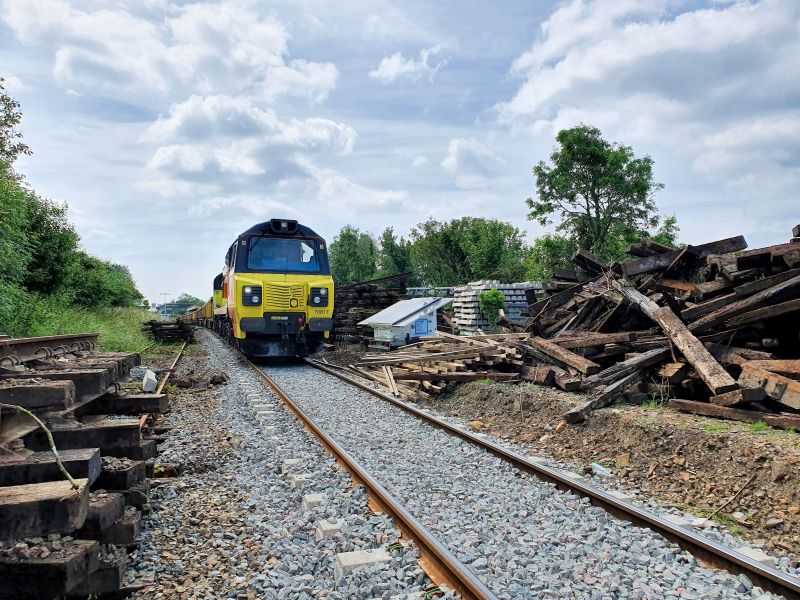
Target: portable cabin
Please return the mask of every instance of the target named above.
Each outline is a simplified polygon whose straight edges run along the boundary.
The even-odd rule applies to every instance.
[[[418,340],[422,336],[435,334],[437,327],[437,310],[442,307],[452,302],[452,298],[413,298],[400,301],[372,316],[358,323],[358,325],[371,327],[374,332],[371,347],[387,349],[402,346]]]

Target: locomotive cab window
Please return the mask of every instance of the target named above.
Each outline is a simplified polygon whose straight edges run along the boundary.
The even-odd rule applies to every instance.
[[[247,268],[251,271],[272,271],[319,274],[326,270],[322,265],[327,266],[325,261],[320,261],[320,256],[324,251],[318,241],[311,239],[293,239],[262,237],[251,237],[245,247],[247,251]]]

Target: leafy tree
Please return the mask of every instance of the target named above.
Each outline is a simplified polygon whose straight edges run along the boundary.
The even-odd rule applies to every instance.
[[[17,129],[22,117],[19,103],[5,93],[4,78],[0,75],[0,162],[4,162],[10,165],[20,155],[30,155],[31,151],[28,146],[21,141],[23,135]]]
[[[27,227],[30,252],[30,265],[24,281],[24,286],[32,292],[49,293],[56,291],[64,282],[68,271],[78,249],[79,237],[73,226],[67,219],[67,206],[41,197],[30,190],[28,197],[28,222]]]
[[[478,279],[497,279],[503,281],[519,281],[524,275],[525,269],[524,262],[525,252],[524,233],[508,223],[492,219],[466,217],[446,222],[430,219],[414,228],[411,233],[412,242],[411,255],[415,271],[425,284],[437,286],[458,285]]]
[[[394,231],[392,227],[387,227],[382,234],[380,238],[380,246],[377,257],[378,269],[378,275],[382,277],[394,275],[411,271],[411,244],[403,238],[395,236]]]
[[[196,306],[201,306],[205,304],[205,301],[202,300],[187,293],[183,293],[174,301],[179,304],[190,304]]]
[[[570,260],[576,249],[576,244],[568,238],[560,235],[546,234],[536,239],[530,249],[526,264],[526,279],[543,282],[550,281],[553,277],[554,270],[560,268],[571,269],[575,267]]]
[[[360,282],[374,278],[376,271],[377,250],[375,242],[368,233],[361,232],[356,228],[349,225],[342,228],[329,247],[329,257],[332,274],[337,284],[348,284]]]
[[[142,295],[138,291],[127,267],[98,259],[83,252],[77,252],[67,275],[66,288],[72,303],[90,308],[121,307],[136,306],[140,303]]]
[[[502,309],[506,300],[505,296],[498,289],[491,289],[482,291],[478,293],[479,309],[482,316],[493,324],[498,319],[500,309]]]
[[[664,187],[653,180],[653,160],[648,156],[636,157],[631,147],[603,140],[599,129],[583,124],[576,127],[560,131],[556,138],[558,146],[550,156],[552,166],[541,161],[532,169],[536,179],[537,199],[530,198],[526,201],[530,210],[528,218],[542,225],[551,224],[554,214],[560,218],[557,229],[581,247],[605,258],[613,258],[618,252],[620,238],[627,238],[630,234],[657,227],[660,221],[653,198],[654,193]]]

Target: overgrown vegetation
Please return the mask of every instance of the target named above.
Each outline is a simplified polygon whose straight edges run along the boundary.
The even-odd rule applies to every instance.
[[[124,334],[131,339],[116,339],[107,324],[111,323],[109,309],[139,306],[142,298],[127,267],[92,257],[79,247],[80,238],[67,217],[67,206],[38,195],[12,166],[17,157],[32,153],[23,142],[18,127],[22,117],[19,104],[7,95],[0,76],[0,332],[15,336],[84,332],[90,330],[106,330],[108,339],[103,340],[105,349],[141,349],[142,345],[134,334]],[[144,320],[146,313],[138,309],[128,314],[131,320]],[[95,313],[90,316],[86,309],[91,309]]]
[[[550,156],[550,164],[540,161],[533,169],[536,180],[537,198],[528,198],[529,218],[544,226],[555,225],[555,232],[540,236],[529,245],[523,232],[511,224],[500,220],[465,217],[448,221],[429,220],[411,229],[409,240],[396,236],[392,227],[387,228],[377,241],[368,233],[348,225],[334,238],[330,248],[331,266],[336,283],[344,284],[410,271],[414,282],[423,285],[447,287],[482,279],[494,279],[506,282],[527,280],[549,281],[557,269],[574,269],[571,259],[576,250],[585,249],[608,261],[623,259],[628,246],[646,237],[665,244],[675,244],[679,232],[675,216],[660,217],[653,195],[664,186],[654,181],[652,158],[636,157],[631,147],[606,141],[597,128],[582,125],[557,133],[557,147]]]

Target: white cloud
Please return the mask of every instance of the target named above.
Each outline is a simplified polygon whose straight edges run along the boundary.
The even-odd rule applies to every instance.
[[[412,166],[416,168],[421,168],[426,166],[430,163],[426,156],[422,155],[416,155],[412,160]]]
[[[457,138],[450,141],[444,158],[441,163],[441,167],[448,173],[453,176],[457,186],[464,189],[474,189],[485,188],[495,179],[500,177],[506,168],[505,161],[493,152],[485,145],[474,138]]]
[[[25,84],[19,77],[9,73],[4,73],[2,76],[4,80],[3,85],[7,92],[14,94],[29,91],[30,87]]]
[[[53,77],[62,86],[84,93],[127,94],[136,90],[148,93],[174,94],[187,87],[201,94],[243,92],[267,100],[283,96],[300,97],[316,103],[323,100],[336,84],[339,72],[333,64],[298,60],[286,61],[288,36],[282,24],[274,17],[262,15],[253,0],[199,3],[165,8],[161,21],[137,16],[134,12],[120,8],[95,8],[63,0],[5,0],[2,18],[22,42],[53,48]]]
[[[712,187],[729,208],[751,220],[751,226],[742,221],[742,228],[771,227],[789,214],[785,202],[800,185],[798,130],[800,111],[796,102],[800,89],[794,73],[800,72],[800,4],[791,0],[762,0],[712,3],[710,7],[684,11],[671,0],[624,0],[612,3],[595,0],[574,0],[554,12],[541,26],[540,34],[529,50],[512,62],[511,74],[523,80],[513,97],[494,106],[500,121],[518,134],[551,137],[561,129],[583,122],[598,126],[608,138],[633,144],[637,152],[654,155],[657,176],[667,170],[675,175],[658,197],[681,207],[679,194],[672,195],[671,188],[681,188],[680,195],[692,194],[686,187],[694,187],[698,198],[708,205],[708,189]],[[691,219],[682,225],[689,238],[706,237],[699,225],[705,219]],[[754,198],[769,200],[755,205]],[[671,213],[669,203],[661,208]]]
[[[223,210],[229,210],[244,211],[256,217],[264,218],[278,214],[288,217],[301,217],[297,209],[285,203],[253,194],[238,194],[240,195],[213,196],[202,200],[190,208],[189,214],[193,216],[207,217]]]
[[[369,73],[371,77],[386,85],[394,82],[398,79],[418,80],[425,77],[432,82],[438,71],[448,63],[449,57],[444,58],[432,65],[430,61],[443,51],[443,46],[434,46],[420,51],[418,59],[406,58],[401,52],[397,52],[392,55],[381,60],[377,68]]]

